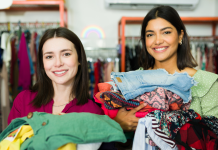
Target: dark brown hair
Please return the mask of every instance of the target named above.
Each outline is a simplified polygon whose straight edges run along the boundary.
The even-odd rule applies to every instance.
[[[80,64],[78,67],[78,71],[76,75],[74,83],[72,88],[72,92],[71,94],[76,96],[77,100],[78,100],[77,105],[81,105],[87,103],[88,101],[89,96],[88,91],[88,84],[89,86],[88,79],[88,70],[86,57],[84,49],[80,39],[77,37],[78,36],[68,29],[67,28],[59,27],[60,28],[50,29],[46,30],[40,41],[39,48],[37,56],[37,81],[36,83],[31,89],[32,92],[38,92],[35,98],[31,103],[36,107],[40,107],[49,103],[52,99],[54,95],[54,90],[51,79],[47,76],[44,69],[43,60],[43,51],[42,49],[44,44],[47,40],[55,37],[59,37],[64,38],[72,42],[74,45],[78,55],[78,61]]]
[[[145,38],[145,31],[149,21],[153,19],[160,18],[162,18],[169,22],[176,28],[178,35],[180,35],[182,29],[184,32],[184,33],[182,41],[182,45],[180,45],[178,46],[177,55],[177,66],[180,71],[186,67],[190,67],[192,68],[197,66],[197,64],[191,53],[188,35],[186,31],[186,29],[180,17],[175,9],[169,6],[160,6],[152,9],[151,9],[145,17],[142,24],[141,32],[141,36],[142,48],[140,56],[140,65],[142,65],[143,69],[147,70],[145,69],[153,68],[155,63],[155,59],[149,54],[146,48]]]

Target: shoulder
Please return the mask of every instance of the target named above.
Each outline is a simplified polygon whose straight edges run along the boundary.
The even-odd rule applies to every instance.
[[[13,103],[13,105],[21,105],[19,106],[23,105],[27,105],[36,97],[37,93],[38,92],[32,92],[29,90],[25,90],[21,92],[20,92],[15,99]]]
[[[34,99],[36,97],[37,93],[38,92],[32,92],[29,90],[25,90],[21,92],[20,92],[15,99],[28,100]]]
[[[194,86],[190,89],[192,89],[192,95],[195,96],[202,97],[208,93],[211,89],[213,87],[217,87],[212,85],[217,84],[218,84],[218,75],[213,73],[201,70],[198,70],[194,75],[194,80],[198,82],[197,86]]]
[[[11,109],[10,113],[8,117],[8,124],[14,119],[20,117],[26,116],[28,112],[30,112],[29,110],[33,109],[32,108],[30,104],[30,103],[35,97],[37,93],[36,92],[32,92],[29,90],[25,90],[21,92],[20,92],[15,99],[13,103],[13,105]]]
[[[189,76],[193,77],[196,73],[198,71],[196,69],[187,67],[188,68],[186,68],[181,72],[187,72]]]

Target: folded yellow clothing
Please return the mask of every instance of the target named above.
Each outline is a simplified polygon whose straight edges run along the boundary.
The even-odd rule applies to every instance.
[[[32,129],[30,125],[22,125],[22,126],[12,132],[1,142],[0,143],[0,149],[3,150],[20,150],[20,147],[23,142],[28,138],[31,138],[34,134]]]
[[[32,129],[30,125],[24,125],[10,133],[1,143],[0,141],[0,150],[20,150],[20,147],[23,142],[28,138],[30,138],[35,135],[34,134]],[[60,150],[76,150],[76,144],[72,143],[69,143],[64,145],[57,149]]]
[[[76,144],[72,143],[67,143],[69,144],[66,144],[57,149],[58,150],[76,150],[77,148],[76,149]]]

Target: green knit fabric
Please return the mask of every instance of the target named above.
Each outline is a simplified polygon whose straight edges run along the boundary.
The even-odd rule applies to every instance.
[[[106,115],[99,115],[88,113],[70,113],[62,115],[54,115],[46,113],[34,112],[33,117],[29,119],[26,117],[14,119],[10,124],[0,135],[0,141],[2,141],[8,134],[21,126],[25,124],[29,124],[32,128],[34,132],[34,136],[26,140],[21,146],[21,150],[25,150],[29,149],[34,150],[44,150],[42,149],[51,150],[57,149],[60,147],[70,142],[78,144],[88,143],[103,142],[110,142],[115,141],[122,142],[126,142],[126,139],[122,129],[118,123],[111,119]]]

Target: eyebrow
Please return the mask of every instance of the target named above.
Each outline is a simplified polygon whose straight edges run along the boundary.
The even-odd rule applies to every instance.
[[[67,51],[73,51],[70,49],[65,49],[61,50],[61,53]],[[54,53],[52,51],[50,52],[46,52],[42,55],[50,54]]]
[[[164,28],[163,28],[159,31],[162,31],[168,29],[172,29],[172,27],[166,27]],[[151,32],[155,32],[152,30],[148,30],[144,33]]]

